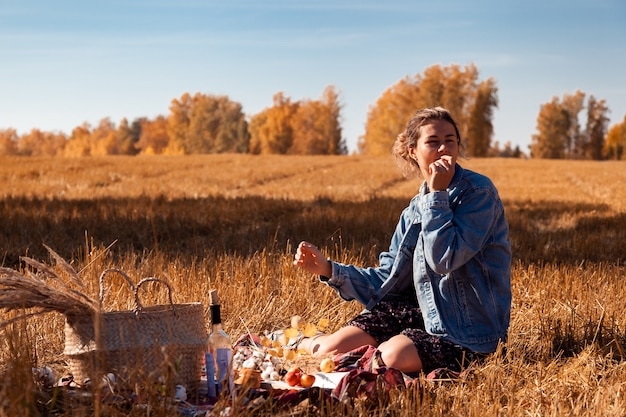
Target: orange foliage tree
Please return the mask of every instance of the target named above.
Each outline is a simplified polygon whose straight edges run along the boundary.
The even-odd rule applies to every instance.
[[[467,135],[468,139],[464,145],[467,154],[476,157],[484,157],[488,156],[491,145],[491,139],[493,135],[493,110],[498,106],[497,89],[494,79],[490,78],[481,82],[474,93],[475,100],[469,110],[469,117],[467,125]]]
[[[102,118],[95,129],[92,130],[90,137],[90,153],[92,156],[101,155],[114,155],[119,154],[119,152],[116,134],[117,129],[115,123],[110,120],[110,118]]]
[[[251,134],[250,145],[250,152],[257,154],[343,154],[347,153],[347,147],[343,138],[340,122],[342,106],[339,99],[339,95],[333,86],[327,86],[319,100],[305,100],[294,102],[284,96],[282,92],[277,93],[273,99],[273,106],[265,109],[251,118],[249,129]]]
[[[17,155],[18,152],[17,145],[19,138],[15,129],[8,128],[10,129],[0,129],[0,156],[8,156]]]
[[[577,90],[574,94],[564,94],[562,98],[553,97],[552,101],[541,106],[537,121],[537,133],[533,135],[530,147],[532,157],[552,159],[601,159],[608,125],[608,109],[604,100],[596,100],[592,94],[587,101],[587,118],[585,130],[581,131],[579,120],[579,113],[586,107],[584,102],[586,94]]]
[[[164,154],[169,145],[168,124],[168,120],[165,116],[159,115],[153,121],[146,118],[141,119],[140,124],[140,135],[136,147],[143,154]]]
[[[347,147],[343,138],[340,122],[341,106],[338,95],[333,86],[329,86],[324,91],[320,100],[305,101],[301,103],[292,121],[294,138],[292,146],[288,153],[296,154],[319,155],[334,155],[347,153]]]
[[[297,112],[292,119],[293,131],[293,141],[292,145],[289,149],[289,153],[293,154],[318,155],[327,153],[328,148],[325,133],[324,107],[319,101],[311,100],[301,102]]]
[[[108,118],[103,118],[94,129],[86,122],[79,126],[74,128],[62,151],[63,156],[74,157],[104,155],[134,155],[138,153],[136,146],[141,129],[140,122],[136,119],[130,126],[125,118],[118,126]]]
[[[123,118],[117,129],[117,140],[118,144],[117,147],[120,154],[125,155],[134,155],[138,153],[140,149],[137,146],[142,130],[142,122],[144,118],[135,119],[130,125],[126,118]]]
[[[168,118],[167,132],[172,143],[170,149],[177,152],[181,151],[186,154],[220,153],[227,152],[247,152],[249,143],[249,136],[247,124],[241,104],[230,100],[227,96],[214,96],[197,93],[193,96],[186,93],[179,98],[172,101]]]
[[[603,154],[605,158],[617,160],[626,159],[626,114],[622,122],[623,123],[613,125],[608,131],[603,150]]]
[[[421,97],[419,97],[420,87],[416,86],[414,80],[407,77],[383,92],[382,96],[377,100],[376,105],[369,108],[365,135],[359,138],[358,148],[361,153],[372,155],[388,155],[391,151],[391,147],[398,134],[402,132],[407,121],[407,117],[418,108],[425,107]]]
[[[562,132],[563,136],[563,144],[565,147],[565,158],[572,159],[580,159],[583,147],[582,144],[583,139],[581,133],[580,124],[578,120],[578,115],[584,108],[584,102],[586,94],[577,89],[573,94],[564,94],[560,102],[556,101],[562,108],[566,122],[565,130]]]
[[[416,110],[423,107],[442,106],[450,111],[459,125],[462,141],[469,156],[486,155],[490,144],[493,131],[492,124],[493,109],[498,105],[496,82],[491,78],[478,84],[478,71],[474,64],[463,67],[454,64],[447,67],[435,65],[426,69],[423,74],[418,74],[413,77],[406,77],[384,92],[368,113],[365,135],[359,139],[359,148],[362,153],[374,155],[384,155],[390,153],[394,141],[398,134],[403,131],[407,121]]]
[[[293,136],[292,119],[298,110],[300,103],[292,103],[290,98],[284,96],[282,92],[274,94],[273,101],[273,106],[265,109],[251,118],[249,126],[250,138],[250,153],[257,154],[285,154],[291,148],[293,141]]]
[[[32,129],[30,132],[19,137],[17,148],[17,152],[19,155],[32,156],[55,156],[63,151],[66,141],[66,136],[61,133],[44,132],[38,129]]]
[[[554,97],[552,101],[541,106],[537,121],[537,129],[538,133],[533,135],[530,147],[531,153],[531,157],[536,158],[557,159],[561,159],[565,158],[568,147],[570,126],[570,117],[560,104],[558,98]]]

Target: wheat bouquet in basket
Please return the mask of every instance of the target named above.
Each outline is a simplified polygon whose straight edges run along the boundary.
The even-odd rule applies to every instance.
[[[102,272],[99,280],[100,288],[99,299],[95,300],[64,283],[51,267],[29,258],[20,258],[28,265],[36,269],[37,274],[27,270],[23,273],[7,268],[0,268],[0,308],[11,310],[26,308],[36,311],[19,315],[15,320],[31,315],[54,311],[64,314],[66,318],[64,353],[71,372],[78,383],[112,372],[130,384],[143,384],[157,381],[168,384],[183,384],[189,388],[194,388],[200,379],[201,365],[207,337],[202,303],[173,304],[171,289],[167,282],[157,278],[145,278],[135,285],[125,272],[112,268]],[[103,304],[105,289],[105,281],[110,274],[121,275],[132,292],[134,308],[128,311],[104,311]],[[164,305],[142,306],[138,291],[148,282],[157,282],[167,288],[169,303]],[[51,249],[46,247],[60,268],[68,275],[75,286],[84,290],[84,286],[75,270]]]

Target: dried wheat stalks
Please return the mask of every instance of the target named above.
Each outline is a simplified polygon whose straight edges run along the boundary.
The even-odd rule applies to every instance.
[[[22,317],[54,311],[67,315],[72,314],[80,315],[93,313],[98,310],[98,302],[66,284],[52,267],[30,258],[23,257],[20,259],[38,272],[35,273],[27,269],[24,273],[8,268],[0,267],[0,308],[7,311],[33,308],[38,310],[34,313],[26,313],[19,316]],[[55,252],[46,246],[51,255],[55,260],[57,265],[69,278],[72,283],[84,289],[84,286],[75,270]],[[0,322],[0,326],[6,325],[15,319],[4,322]]]

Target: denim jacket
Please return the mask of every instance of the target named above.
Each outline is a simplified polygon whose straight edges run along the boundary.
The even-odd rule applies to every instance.
[[[345,300],[357,300],[370,310],[379,300],[415,293],[423,315],[426,331],[476,352],[489,353],[495,351],[499,341],[506,341],[510,318],[511,294],[510,278],[511,252],[507,224],[502,203],[495,187],[487,177],[456,165],[454,177],[446,191],[428,192],[427,184],[423,183],[418,194],[403,211],[391,240],[389,250],[380,254],[378,268],[364,268],[332,262],[332,277],[319,277]]]

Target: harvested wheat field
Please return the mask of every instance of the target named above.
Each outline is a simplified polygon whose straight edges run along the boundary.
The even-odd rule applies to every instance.
[[[224,327],[233,342],[243,334],[287,329],[292,316],[300,316],[305,323],[327,323],[331,332],[361,310],[359,303],[342,301],[331,290],[291,264],[296,246],[303,239],[316,244],[334,259],[363,266],[376,265],[378,254],[386,249],[400,212],[417,190],[419,184],[402,179],[391,158],[221,155],[174,157],[112,157],[72,159],[0,158],[0,262],[5,279],[0,287],[0,306],[22,301],[22,307],[0,312],[0,321],[7,322],[0,331],[0,415],[90,415],[127,416],[204,415],[198,410],[176,407],[164,386],[143,386],[132,394],[111,388],[105,397],[97,383],[82,397],[33,377],[33,368],[50,370],[55,385],[69,370],[63,330],[67,314],[97,309],[101,274],[109,268],[120,269],[134,284],[147,277],[161,278],[171,286],[174,304],[203,303],[203,321],[209,325],[209,289],[218,289]],[[211,415],[428,416],[626,416],[626,326],[623,309],[626,255],[626,162],[496,159],[460,160],[463,166],[488,175],[498,187],[506,209],[513,252],[513,303],[508,345],[460,378],[419,379],[409,387],[389,391],[374,400],[331,401],[319,395],[282,405],[265,399],[223,398],[212,408]],[[103,306],[109,311],[133,310],[134,296],[120,275],[107,280]],[[152,284],[138,294],[144,306],[168,304],[167,290]],[[30,282],[26,292],[6,292],[8,275]],[[315,360],[299,355],[284,360],[286,365],[314,366]],[[43,285],[56,303],[45,304],[32,294]]]

